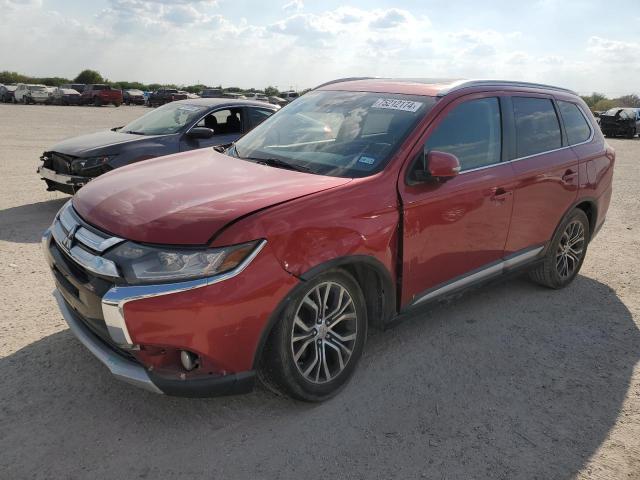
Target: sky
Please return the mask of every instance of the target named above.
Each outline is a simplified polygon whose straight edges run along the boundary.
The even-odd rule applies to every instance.
[[[263,88],[271,84],[281,90],[310,88],[332,79],[351,76],[477,78],[520,80],[555,84],[586,94],[596,91],[612,96],[640,92],[640,7],[638,0],[607,2],[600,0],[472,0],[442,1],[420,0],[274,0],[0,0],[0,70],[16,71],[30,75],[73,77],[84,68],[96,69],[107,79],[163,83],[216,85]]]

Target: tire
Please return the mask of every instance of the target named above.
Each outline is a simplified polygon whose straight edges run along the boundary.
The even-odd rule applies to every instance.
[[[94,97],[93,102],[94,106],[96,107],[100,107],[102,106],[102,102],[99,97]]]
[[[366,340],[367,324],[365,301],[361,289],[352,276],[341,270],[329,270],[300,285],[288,300],[287,304],[281,312],[281,317],[273,328],[265,347],[258,372],[259,379],[269,388],[303,401],[314,402],[324,401],[335,395],[345,386],[352,375],[362,354]],[[323,312],[319,321],[313,304],[319,307],[321,303],[331,312],[327,315]]]
[[[29,104],[28,103],[26,95],[23,95],[22,98],[22,103],[25,105]]]
[[[541,285],[554,289],[564,288],[572,282],[579,272],[585,258],[590,238],[590,228],[589,221],[585,213],[579,209],[575,209],[570,214],[560,225],[548,247],[543,261],[529,272],[530,279]],[[566,245],[574,241],[572,249]]]

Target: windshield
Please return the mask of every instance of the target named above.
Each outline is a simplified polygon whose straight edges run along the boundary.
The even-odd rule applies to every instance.
[[[172,134],[180,132],[187,126],[202,116],[207,109],[207,107],[178,103],[169,103],[152,111],[123,127],[120,131],[124,133],[134,133],[144,135],[157,135]]]
[[[30,86],[27,88],[31,91],[44,91],[45,89],[45,87],[43,86]]]
[[[229,150],[229,155],[255,160],[276,159],[317,174],[344,177],[364,177],[381,170],[417,123],[437,101],[433,97],[363,92],[327,91],[314,91],[306,94],[274,115],[236,142],[235,147]]]

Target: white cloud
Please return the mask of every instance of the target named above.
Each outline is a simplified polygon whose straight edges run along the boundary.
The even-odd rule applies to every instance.
[[[303,4],[302,0],[285,2],[281,11],[259,12],[248,20],[232,16],[225,0],[108,0],[107,7],[90,17],[76,17],[50,10],[55,0],[43,4],[40,0],[0,0],[3,14],[3,26],[0,30],[0,64],[4,68],[36,75],[73,76],[83,68],[95,68],[109,78],[182,83],[234,84],[247,87],[268,85],[310,87],[335,77],[370,75],[418,77],[500,77],[554,83],[580,90],[637,91],[637,74],[640,67],[640,42],[599,32],[597,36],[575,36],[571,42],[542,45],[541,29],[520,24],[516,32],[497,24],[490,29],[480,17],[460,22],[460,27],[446,27],[434,17],[434,23],[420,8],[402,9],[400,0],[394,8],[358,8],[346,5],[333,9],[322,9],[319,4]],[[619,71],[634,71],[635,75],[613,75]],[[547,7],[558,6],[553,1],[544,0]]]
[[[304,6],[304,2],[301,0],[293,0],[283,5],[282,9],[289,12],[293,11],[294,12],[299,12],[303,10]]]

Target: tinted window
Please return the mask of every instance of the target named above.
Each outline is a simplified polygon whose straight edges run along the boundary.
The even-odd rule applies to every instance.
[[[516,129],[517,158],[524,157],[560,148],[562,146],[560,125],[552,101],[548,99],[538,98],[514,97],[513,101]]]
[[[212,113],[208,115],[202,120],[197,125],[213,129],[216,134],[237,134],[242,133],[242,128],[241,113],[240,109],[224,109]]]
[[[589,139],[591,132],[590,128],[585,118],[576,104],[570,102],[558,101],[558,105],[563,119],[568,139],[570,145],[573,145],[584,142]]]
[[[458,157],[462,170],[468,170],[500,162],[501,156],[501,120],[499,102],[497,98],[484,98],[463,103],[455,107],[441,122],[436,129],[429,137],[426,143],[426,151],[435,150],[450,153]]]
[[[273,112],[273,110],[253,108],[248,109],[248,110],[251,123],[254,127],[258,125],[268,118]]]

